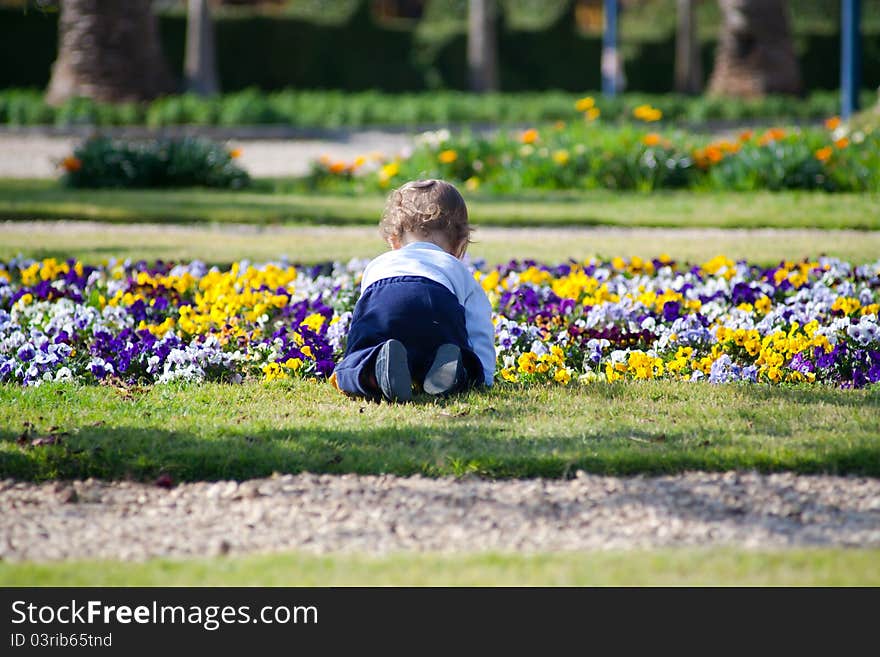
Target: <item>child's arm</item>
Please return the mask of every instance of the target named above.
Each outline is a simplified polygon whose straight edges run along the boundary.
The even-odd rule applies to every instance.
[[[491,318],[492,312],[491,305],[484,291],[478,282],[472,279],[472,289],[464,304],[466,328],[471,345],[483,366],[485,385],[492,386],[494,379],[494,373],[496,362],[495,339],[494,325]]]

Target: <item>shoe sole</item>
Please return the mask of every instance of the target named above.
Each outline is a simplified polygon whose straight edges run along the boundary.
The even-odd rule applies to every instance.
[[[425,392],[431,395],[444,395],[453,391],[459,378],[459,374],[461,367],[461,349],[455,345],[445,344],[438,349],[431,367],[425,377],[423,388]]]
[[[376,360],[376,379],[383,394],[388,400],[398,402],[406,402],[412,399],[412,381],[408,364],[407,351],[401,342],[392,339],[386,342],[380,350]]]

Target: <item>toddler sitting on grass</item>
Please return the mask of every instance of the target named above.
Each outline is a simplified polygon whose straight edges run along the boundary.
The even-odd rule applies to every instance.
[[[384,398],[390,401],[405,402],[411,399],[414,384],[430,395],[445,396],[481,384],[492,386],[496,356],[490,304],[482,288],[462,261],[470,240],[471,229],[464,199],[453,185],[440,180],[418,180],[407,183],[390,194],[380,225],[381,234],[391,249],[370,262],[364,272],[361,284],[362,294],[354,310],[345,353],[334,372],[335,385],[343,392],[376,400]]]

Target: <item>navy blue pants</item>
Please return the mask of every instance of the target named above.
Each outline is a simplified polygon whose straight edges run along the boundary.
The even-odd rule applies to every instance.
[[[390,339],[397,339],[405,345],[410,371],[414,381],[421,385],[439,346],[448,343],[457,345],[461,350],[469,385],[482,384],[484,379],[482,366],[477,356],[468,345],[464,309],[453,293],[441,284],[421,276],[400,276],[378,280],[366,289],[356,304],[347,340],[345,355],[335,368],[339,388],[345,392],[372,398],[379,395],[379,391],[365,388],[361,373],[372,373],[377,352],[383,343]]]

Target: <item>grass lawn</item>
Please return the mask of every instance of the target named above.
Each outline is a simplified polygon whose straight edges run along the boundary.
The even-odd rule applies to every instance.
[[[880,550],[824,549],[777,552],[756,552],[730,549],[712,550],[683,549],[648,552],[573,553],[530,555],[489,554],[483,555],[397,555],[380,558],[357,556],[311,556],[296,553],[184,561],[154,560],[145,563],[93,562],[0,564],[0,586],[534,586],[880,586]]]
[[[0,477],[34,480],[89,478],[149,480],[164,472],[176,480],[242,479],[284,472],[425,474],[429,476],[477,474],[489,477],[565,477],[580,469],[603,474],[670,473],[691,470],[745,470],[880,475],[880,390],[846,391],[819,387],[777,388],[756,385],[728,386],[664,382],[597,385],[574,388],[496,389],[471,393],[452,400],[395,406],[373,404],[345,399],[324,382],[302,381],[273,384],[158,386],[124,391],[104,386],[46,385],[32,390],[13,385],[0,386]],[[26,439],[55,435],[59,443],[22,447],[16,442],[23,433]]]
[[[422,401],[406,406],[377,405],[345,399],[323,382],[301,382],[154,386],[127,389],[49,384],[36,389],[0,384],[0,477],[34,481],[91,477],[150,481],[163,472],[177,481],[244,479],[280,472],[380,473],[500,477],[568,477],[578,470],[619,475],[735,470],[782,471],[880,476],[880,389],[848,391],[819,387],[718,386],[667,382],[632,383],[571,388],[497,388],[444,401]],[[99,261],[111,257],[228,262],[242,258],[265,260],[284,255],[305,263],[376,255],[384,249],[375,231],[383,198],[284,193],[286,184],[260,180],[253,191],[70,191],[52,182],[0,180],[0,229],[0,261],[18,254]],[[526,555],[394,555],[378,559],[355,555],[313,556],[298,553],[182,561],[0,564],[0,585],[619,585],[880,585],[880,550],[799,550],[776,552],[683,549],[645,552]],[[469,195],[472,219],[480,229],[470,253],[494,263],[515,257],[557,262],[570,257],[654,256],[665,251],[677,259],[703,261],[720,253],[764,264],[828,253],[861,264],[880,255],[880,195],[661,193],[649,195],[601,192],[500,199]],[[29,441],[42,436],[56,439],[34,447]]]
[[[759,227],[789,228],[858,229],[880,229],[879,194],[830,194],[809,192],[703,193],[688,191],[645,194],[599,190],[588,192],[557,192],[508,197],[467,194],[472,219],[477,225],[526,226],[622,226],[750,228]],[[236,191],[198,189],[164,190],[68,190],[54,181],[0,180],[0,219],[89,219],[113,222],[230,222],[264,224],[287,223],[345,225],[377,223],[385,199],[380,195],[353,196],[284,191],[297,188],[284,181],[259,180],[252,190]]]
[[[286,255],[292,262],[313,263],[376,256],[385,249],[376,227],[276,226],[223,225],[111,224],[88,221],[0,221],[0,261],[21,255],[37,258],[55,257],[63,261],[73,256],[87,263],[98,263],[110,257],[155,260],[186,261],[198,258],[211,263],[224,264],[244,258],[260,262]],[[473,258],[484,258],[493,264],[515,258],[557,263],[569,257],[581,259],[594,255],[607,260],[615,256],[651,258],[666,252],[679,261],[703,262],[719,254],[764,265],[826,254],[856,263],[874,262],[880,253],[880,231],[797,229],[678,229],[595,227],[505,228],[492,226],[476,230],[469,252]]]

